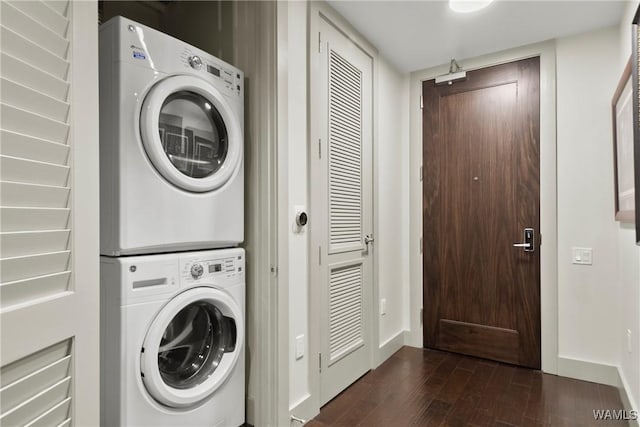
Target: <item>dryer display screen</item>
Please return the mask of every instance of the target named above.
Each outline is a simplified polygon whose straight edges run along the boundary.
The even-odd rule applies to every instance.
[[[209,273],[221,272],[222,270],[222,265],[220,264],[209,264],[208,269]]]
[[[218,77],[220,77],[220,71],[219,69],[209,65],[207,65],[207,71],[212,74]]]

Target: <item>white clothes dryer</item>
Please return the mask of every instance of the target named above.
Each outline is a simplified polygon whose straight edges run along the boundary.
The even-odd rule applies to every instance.
[[[245,363],[244,348],[245,326],[245,292],[244,249],[233,249],[113,258],[101,257],[101,426],[241,426],[245,420]]]
[[[238,246],[244,239],[243,102],[243,73],[231,65],[188,44],[155,30],[122,17],[115,17],[100,27],[100,142],[101,254],[112,256],[168,252]]]

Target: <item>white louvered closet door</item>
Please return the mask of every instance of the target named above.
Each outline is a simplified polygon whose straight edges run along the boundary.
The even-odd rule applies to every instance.
[[[0,361],[0,426],[96,426],[99,421],[99,303],[98,101],[97,2],[3,0],[0,4],[0,323],[1,340]]]
[[[313,241],[318,243],[318,271],[322,286],[321,317],[322,324],[320,390],[321,405],[327,402],[371,368],[372,255],[370,245],[365,244],[364,237],[372,231],[372,58],[321,17],[320,30],[320,72],[317,80],[323,99],[319,111],[326,116],[317,118],[322,125],[318,155],[312,164],[312,192],[314,211],[317,221],[312,225],[315,229]]]

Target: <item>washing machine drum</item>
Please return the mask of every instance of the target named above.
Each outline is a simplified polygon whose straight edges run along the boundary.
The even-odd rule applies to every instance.
[[[158,314],[148,330],[141,353],[141,378],[148,392],[155,400],[164,405],[175,408],[185,408],[196,405],[211,395],[225,382],[237,363],[244,338],[243,318],[239,307],[230,296],[223,291],[208,287],[199,287],[184,292],[172,299]]]
[[[211,192],[224,185],[233,175],[241,164],[243,140],[240,122],[227,100],[214,86],[195,76],[171,76],[154,85],[145,97],[140,115],[140,132],[145,152],[156,170],[170,183],[181,189],[192,192]]]

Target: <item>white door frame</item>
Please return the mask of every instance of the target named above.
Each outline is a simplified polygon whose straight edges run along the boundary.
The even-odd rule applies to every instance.
[[[555,41],[550,41],[469,59],[459,60],[465,70],[478,69],[540,55],[540,219],[542,240],[541,261],[541,365],[543,371],[554,374],[558,373],[558,303],[557,280],[557,218],[556,123],[556,52]],[[420,176],[420,170],[422,166],[422,113],[421,108],[422,82],[447,73],[448,64],[411,73],[410,84],[410,257],[410,332],[407,344],[418,347],[423,347],[423,340],[421,312],[423,301],[423,267],[421,247],[422,227],[422,184]]]
[[[282,225],[282,217],[288,211],[282,207],[283,189],[282,160],[286,153],[281,145],[280,76],[279,64],[278,15],[277,2],[236,2],[230,4],[234,18],[233,31],[236,65],[244,71],[246,80],[245,103],[245,248],[247,252],[246,356],[247,364],[247,423],[259,426],[283,426],[289,424],[288,400],[289,369],[288,334],[288,299],[286,227]]]
[[[378,235],[378,225],[375,210],[377,185],[376,151],[378,134],[376,127],[378,111],[376,104],[377,100],[377,81],[378,51],[342,17],[324,1],[310,2],[309,13],[309,44],[308,85],[310,118],[316,109],[324,108],[317,103],[319,86],[313,84],[317,76],[320,20],[323,19],[330,23],[372,58],[373,65],[372,94],[373,113],[372,130],[373,141],[372,170],[373,187],[372,204],[373,227],[374,237]],[[309,344],[310,370],[309,374],[310,394],[310,407],[317,413],[320,407],[320,374],[316,360],[321,350],[320,324],[322,317],[318,305],[309,303]],[[378,266],[377,252],[374,245],[372,253],[372,295],[371,314],[369,368],[374,369],[379,363],[379,307],[377,303],[379,296],[377,264]],[[314,271],[317,267],[316,256],[312,238],[309,238],[309,301],[320,301],[320,292]],[[309,123],[308,160],[308,173],[311,174],[311,156],[317,152],[318,135],[322,133],[311,117]],[[313,218],[317,217],[311,196],[309,202],[310,219],[309,228],[310,236],[313,236]],[[310,174],[308,183],[312,183],[312,178]],[[307,194],[311,194],[310,187]]]

